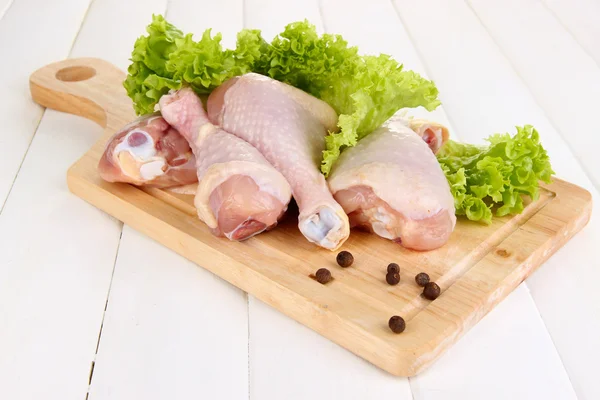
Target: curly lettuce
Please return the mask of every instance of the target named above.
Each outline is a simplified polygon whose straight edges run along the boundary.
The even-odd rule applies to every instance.
[[[430,111],[435,109],[441,102],[437,99],[438,91],[434,84],[412,71],[404,71],[402,66],[388,56],[383,54],[378,56],[365,56],[352,68],[352,72],[332,81],[330,87],[323,92],[320,97],[331,105],[339,114],[338,125],[340,129],[339,133],[330,133],[326,140],[327,148],[324,152],[322,171],[326,176],[344,148],[353,146],[361,139],[373,131],[392,116],[401,108],[413,108],[421,106]]]
[[[160,15],[153,15],[152,23],[146,27],[148,35],[139,37],[135,42],[127,77],[123,84],[134,105],[137,115],[152,113],[161,96],[173,89],[180,89],[184,84],[191,87],[199,94],[208,93],[231,77],[252,71],[251,66],[260,59],[265,42],[260,35],[260,31],[247,29],[238,34],[236,50],[224,50],[221,45],[222,35],[218,34],[211,36],[211,29],[205,30],[199,41],[194,41],[191,34],[186,35],[167,21]]]
[[[138,115],[154,111],[154,107],[162,95],[166,93],[171,89],[177,89],[181,87],[181,82],[173,79],[174,74],[166,68],[170,54],[176,50],[179,45],[175,42],[183,38],[183,33],[160,16],[153,16],[152,22],[146,29],[149,36],[141,36],[136,40],[131,56],[131,63],[128,69],[128,75],[123,83],[128,95],[132,99],[135,111]]]
[[[513,136],[507,134],[496,134],[489,137],[487,146],[478,146],[449,141],[440,150],[437,157],[449,183],[454,200],[457,215],[465,215],[468,219],[488,224],[492,222],[493,210],[497,216],[522,213],[524,207],[523,196],[528,196],[535,201],[539,196],[539,181],[550,183],[553,172],[548,155],[540,142],[539,134],[530,124],[522,127],[516,127],[517,133]]]
[[[412,71],[405,71],[402,65],[388,55],[362,56],[339,35],[317,34],[315,26],[306,21],[291,23],[269,43],[262,38],[260,31],[247,29],[238,32],[236,50],[224,50],[221,45],[221,34],[211,35],[211,30],[206,30],[199,41],[194,41],[191,34],[185,35],[158,14],[147,28],[148,35],[139,38],[135,43],[127,78],[124,84],[138,114],[151,112],[162,95],[183,85],[191,86],[197,93],[208,93],[229,78],[249,72],[256,72],[299,88],[327,102],[339,115],[338,132],[330,132],[327,138],[321,169],[326,176],[343,148],[355,145],[358,140],[372,132],[401,108],[423,107],[433,111],[440,103],[437,89],[433,83]]]
[[[353,146],[361,139],[373,131],[400,109],[422,107],[431,111],[439,105],[438,91],[434,84],[412,71],[407,71],[389,55],[367,56],[360,55],[357,48],[349,45],[340,35],[317,34],[315,27],[307,21],[291,23],[269,43],[263,39],[259,30],[245,29],[239,32],[235,50],[225,49],[221,46],[222,35],[218,33],[213,36],[210,29],[205,30],[197,42],[190,33],[186,35],[159,15],[155,15],[147,29],[147,35],[136,39],[124,85],[138,114],[151,113],[162,96],[172,89],[190,86],[199,94],[209,93],[229,78],[251,72],[259,73],[301,89],[328,103],[339,115],[338,132],[328,132],[321,170],[326,176],[344,148]],[[537,200],[539,193],[539,180],[549,182],[553,172],[546,152],[539,141],[539,134],[531,125],[517,128],[517,135],[499,134],[488,137],[488,146],[477,146],[450,141],[441,149],[437,157],[449,183],[455,202],[456,214],[490,225],[494,214],[498,216],[520,213],[524,209],[523,195]]]

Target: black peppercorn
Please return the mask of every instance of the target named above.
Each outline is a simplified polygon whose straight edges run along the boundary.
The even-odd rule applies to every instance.
[[[423,292],[423,296],[428,299],[431,300],[435,300],[440,294],[440,287],[434,282],[430,282],[425,285]]]
[[[405,321],[402,317],[398,316],[392,316],[390,319],[388,324],[390,329],[395,333],[402,333],[405,329],[406,325]]]
[[[325,268],[322,268],[316,271],[315,277],[318,282],[322,284],[325,284],[329,282],[332,278],[331,274],[329,270]]]
[[[415,278],[416,283],[420,286],[423,287],[430,281],[430,278],[428,274],[422,272],[416,275]]]
[[[339,265],[344,268],[350,267],[353,263],[354,259],[353,255],[350,252],[346,251],[342,251],[337,255],[336,260]]]
[[[386,280],[389,285],[397,285],[400,281],[400,275],[397,273],[388,273],[386,276]]]
[[[387,273],[400,273],[400,268],[398,264],[394,263],[390,263],[387,268]]]

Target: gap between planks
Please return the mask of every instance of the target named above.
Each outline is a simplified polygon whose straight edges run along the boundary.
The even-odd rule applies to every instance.
[[[119,256],[121,241],[123,233],[123,225],[122,225],[116,250],[110,279],[104,308],[101,322],[97,340],[95,352],[91,364],[89,377],[88,384],[88,388],[86,394],[85,399],[88,400],[93,379],[93,377],[96,360],[100,346],[104,323],[108,306],[111,291],[117,263]]]
[[[559,130],[546,111],[540,104],[537,97],[534,94],[531,88],[514,64],[492,34],[473,7],[470,0],[464,0],[464,3],[491,40],[494,45],[503,58],[507,61],[510,67],[527,90],[532,98],[552,127],[562,136]],[[523,282],[528,294],[532,299],[535,309],[543,325],[547,332],[553,347],[561,363],[570,385],[574,388],[573,382],[570,376],[560,353],[553,338],[550,334],[545,322],[527,284]],[[584,172],[588,178],[591,176],[585,167],[574,155],[575,162]],[[568,141],[563,139],[571,156],[575,153]],[[398,16],[402,20],[400,13],[394,1],[391,0]],[[560,26],[565,26],[559,20]],[[590,180],[594,186],[596,186],[591,179]],[[543,7],[547,8],[545,3]],[[552,13],[553,17],[557,17]],[[581,46],[577,40],[575,41]],[[409,33],[412,42],[414,43]]]
[[[488,35],[500,53],[508,62],[510,66],[525,86],[536,104],[540,104],[531,89],[519,72],[488,29],[483,22],[472,6],[469,0],[464,0],[464,2]],[[418,56],[429,79],[433,79],[429,68],[427,62],[409,29],[407,28],[398,6],[394,0],[389,0],[401,25],[405,31]],[[559,358],[566,375],[572,388],[574,388],[572,380],[564,364],[564,362],[552,337],[549,333],[548,329],[536,303],[527,285],[524,281],[522,284],[531,298],[538,316],[547,332],[556,353]],[[553,121],[549,117],[544,109],[540,106],[543,113],[553,127],[559,132]],[[414,400],[414,392],[412,378],[408,377],[409,382],[413,399]],[[590,174],[578,160],[575,162],[579,165],[589,178]],[[452,126],[452,115],[447,113],[447,117]],[[567,143],[569,152],[573,154],[572,147]],[[565,27],[559,19],[561,26]],[[545,9],[549,7],[544,4]],[[552,13],[555,18],[557,17]]]
[[[41,115],[35,126],[33,133],[21,160],[18,167],[5,198],[2,200],[2,204],[0,208],[0,216],[1,216],[11,194],[24,162],[38,130],[43,118],[46,113],[46,110],[44,110]]]
[[[119,239],[116,251],[107,292],[106,299],[98,335],[96,347],[91,364],[87,390],[85,400],[88,400],[92,384],[96,360],[100,346],[105,319],[113,283],[117,263],[123,234],[124,225],[122,222],[119,234]],[[71,45],[69,52],[69,58],[71,54],[92,7],[96,0],[90,0],[87,8],[76,35]],[[171,0],[167,0],[163,15],[167,18],[168,9],[171,2]]]
[[[594,55],[589,52],[586,47],[582,45],[581,41],[578,38],[564,22],[559,17],[553,9],[547,4],[547,0],[542,0],[540,3],[549,13],[561,26],[573,39],[578,45],[583,52],[593,60],[600,69],[600,65],[594,56]]]
[[[390,3],[399,21],[401,28],[404,30],[418,57],[426,74],[428,79],[433,80],[431,72],[426,59],[423,55],[416,43],[413,36],[405,23],[399,10],[394,0],[389,0]],[[451,128],[456,125],[453,123],[453,119],[451,115],[444,111],[450,126],[448,127],[454,134],[454,138],[460,140],[460,134],[456,131],[458,130]],[[443,107],[443,102],[442,104],[438,107]]]
[[[15,0],[9,0],[9,1],[5,6],[0,12],[0,22],[5,15],[6,15],[13,4]]]
[[[472,5],[470,0],[464,0],[467,7],[485,31],[500,53],[507,61],[511,68],[527,89],[532,98],[551,125],[559,134],[576,163],[586,175],[596,190],[600,189],[593,179],[586,166],[581,163],[578,158],[574,156],[574,152],[569,141],[565,140],[561,131],[550,117],[544,107],[542,107],[530,86],[521,74],[512,61],[497,41],[495,37],[484,23]],[[573,381],[565,364],[562,356],[542,316],[537,304],[525,282],[523,283],[532,299],[535,309],[544,327],[548,333],[549,338],[562,365],[564,371],[571,387],[575,390]],[[573,37],[581,48],[581,44],[577,40],[564,26],[561,21],[556,18],[555,14],[550,11],[551,14],[567,32],[567,33]],[[549,9],[542,0],[543,8]]]
[[[123,231],[123,224],[121,223],[118,242],[113,263],[113,266],[106,296],[106,299],[97,339],[96,348],[91,363],[87,389],[85,399],[88,400],[93,379],[95,364],[100,344],[104,322],[111,291],[116,265],[118,258]],[[67,57],[69,59],[80,35],[82,29],[87,19],[95,0],[90,0],[89,2],[78,29],[71,44]],[[19,167],[19,171],[32,143],[35,136],[35,132],[34,134],[21,163]],[[42,119],[46,113],[45,109],[38,123],[38,128]],[[10,196],[10,191],[14,185],[14,180],[12,184],[6,199]],[[18,171],[15,177],[15,182],[18,175]]]
[[[414,41],[408,32],[408,30],[403,27],[408,34],[411,41],[419,57],[423,63],[427,72],[426,64],[424,59],[421,54],[418,50],[418,47],[414,43]],[[319,11],[321,14],[321,19],[324,27],[325,25],[325,20],[322,14],[321,5],[320,0],[318,3],[319,7]],[[248,318],[248,348],[250,345],[249,341],[250,339],[250,318]],[[102,327],[101,325],[96,352],[97,354],[101,333],[102,335]],[[112,275],[109,287],[109,291],[107,297],[107,305],[108,301],[112,284]],[[113,267],[113,276],[114,274],[114,268],[116,268],[116,261],[118,254],[118,247],[117,249],[117,254],[115,257],[115,264]],[[250,317],[249,300],[247,296],[248,313],[248,317]],[[92,0],[88,8],[90,7],[94,0]],[[250,353],[248,353],[248,362],[250,357]],[[250,390],[250,378],[249,381],[249,385],[248,389]],[[245,5],[245,1],[241,4]],[[245,22],[245,14],[243,17]],[[399,10],[396,10],[397,15]],[[395,10],[397,8],[393,5]],[[91,382],[91,375],[90,377],[90,384]],[[106,310],[106,306],[105,304],[105,312]],[[250,373],[250,369],[248,372]],[[122,230],[121,235],[122,237]],[[414,399],[414,392],[413,397]],[[87,17],[87,11],[86,14]],[[85,22],[85,16],[84,19]],[[120,240],[119,243],[120,246]],[[93,369],[92,372],[93,375]]]
[[[464,2],[478,22],[485,31],[500,53],[507,61],[510,66],[529,93],[531,97],[536,103],[543,114],[550,124],[558,133],[563,140],[565,145],[575,161],[576,165],[578,165],[588,178],[596,190],[600,190],[600,184],[595,181],[593,173],[592,175],[585,164],[580,162],[578,157],[575,157],[575,153],[569,141],[564,138],[563,134],[546,110],[541,104],[531,87],[521,74],[511,59],[498,42],[495,37],[482,20],[472,5],[470,0],[464,0]],[[566,32],[571,36],[570,32]],[[587,51],[585,55],[589,55]],[[555,18],[554,14],[551,15]]]
[[[168,20],[168,13],[172,0],[166,0],[165,10],[163,15],[166,20]],[[91,0],[94,1],[96,0]]]
[[[95,0],[89,0],[89,2],[86,10],[80,24],[78,29],[76,35],[75,35],[70,47],[67,58],[70,58],[71,55],[76,42],[79,37],[80,33],[89,14],[91,8]]]
[[[543,317],[533,296],[530,291],[528,286],[523,281],[522,285],[524,286],[532,300],[533,305],[546,332],[551,343],[561,364],[565,374],[574,392],[576,393],[575,386],[563,359],[563,358],[554,340],[554,338],[547,326],[546,322]]]
[[[36,135],[43,118],[46,114],[46,110],[44,109],[34,128],[33,133],[17,169],[5,198],[2,200],[2,204],[0,208],[0,216],[3,212],[6,204],[11,194],[24,162],[29,152],[31,146]],[[67,55],[67,59],[71,55],[74,45],[79,36],[84,23],[90,10],[91,6],[95,0],[90,0],[81,22],[70,47]],[[16,0],[11,0],[0,13],[0,22],[7,13]]]
[[[322,0],[318,0],[316,1],[317,5],[317,8],[320,20],[321,20],[321,24],[325,32],[327,32],[327,30],[324,13],[323,10]]]
[[[390,0],[390,4],[394,11],[400,25],[403,30],[404,30],[418,57],[428,78],[433,80],[431,72],[426,59],[423,55],[418,46],[413,36],[410,31],[407,27],[397,6],[394,0]],[[413,380],[411,377],[407,377],[411,393],[412,400],[415,400],[415,393]],[[451,114],[445,112],[447,119],[451,126],[454,126],[453,120]],[[454,129],[456,139],[460,139],[460,135]],[[441,106],[443,107],[443,103]]]

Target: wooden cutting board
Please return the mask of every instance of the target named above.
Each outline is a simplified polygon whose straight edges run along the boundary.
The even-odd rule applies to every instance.
[[[121,84],[126,74],[109,63],[99,59],[85,58],[66,60],[43,67],[30,76],[30,86],[33,99],[43,106],[89,118],[105,128],[102,138],[67,171],[69,189],[78,196],[319,333],[394,375],[413,376],[427,367],[588,222],[592,207],[591,194],[584,189],[559,179],[543,187],[539,200],[528,205],[520,216],[496,218],[490,227],[460,219],[449,243],[436,251],[414,252],[371,234],[355,231],[341,249],[350,251],[356,260],[352,267],[343,270],[335,263],[336,254],[312,245],[301,236],[296,225],[296,216],[290,213],[276,229],[239,244],[215,237],[196,216],[191,196],[176,195],[157,189],[142,190],[131,185],[106,183],[99,177],[96,168],[107,139],[136,116]],[[413,276],[424,271],[442,288],[442,295],[434,301],[424,300]],[[385,281],[386,266],[391,262],[399,263],[401,270],[401,283],[390,287]],[[403,334],[393,334],[386,324],[392,315],[401,315],[408,323]],[[309,277],[324,266],[332,272],[334,280],[324,286]]]

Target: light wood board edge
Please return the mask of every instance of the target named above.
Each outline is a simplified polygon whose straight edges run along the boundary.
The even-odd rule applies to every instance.
[[[587,223],[591,212],[591,195],[583,189],[558,179],[546,188],[557,195],[553,199],[474,265],[436,300],[419,313],[409,324],[404,335],[395,335],[388,331],[370,332],[335,313],[322,302],[327,297],[315,290],[314,296],[306,296],[299,293],[310,293],[312,287],[306,289],[304,282],[289,280],[255,264],[251,266],[219,250],[223,243],[216,238],[202,236],[203,240],[188,233],[202,230],[201,222],[185,213],[132,186],[95,181],[89,170],[108,135],[135,118],[130,102],[120,84],[126,75],[111,64],[99,59],[85,58],[61,61],[39,69],[30,77],[30,86],[33,99],[41,105],[89,118],[106,128],[105,133],[92,149],[69,169],[67,177],[70,190],[80,197],[238,287],[392,374],[400,376],[413,376],[426,368],[540,265]],[[495,286],[465,306],[463,298],[468,297],[474,283],[487,273],[495,276]],[[81,81],[62,81],[57,78],[61,70],[67,78],[87,73],[81,66],[92,68],[95,72],[92,78]],[[159,215],[167,215],[171,223],[166,222]],[[410,334],[411,330],[419,331],[418,337]],[[451,316],[447,316],[449,308],[455,311]],[[535,236],[533,243],[527,241]]]
[[[555,198],[534,215],[472,267],[469,271],[411,321],[403,335],[396,335],[390,332],[381,336],[381,332],[368,332],[324,306],[318,299],[304,296],[290,287],[289,282],[281,282],[282,276],[270,275],[266,270],[258,270],[218,250],[213,241],[205,242],[187,233],[186,225],[202,223],[186,214],[132,186],[117,184],[96,184],[86,178],[76,163],[68,172],[68,183],[71,191],[85,200],[243,290],[383,369],[397,376],[413,376],[424,370],[559,248],[586,224],[591,215],[591,195],[583,189],[558,179],[545,187],[556,194]],[[471,281],[491,272],[497,277],[496,287],[485,296],[465,307],[456,309],[456,304],[464,304],[465,290],[471,289]],[[161,219],[160,215],[170,215],[170,221],[181,219],[180,223],[174,225]],[[540,232],[546,232],[531,243],[531,232]],[[411,330],[419,331],[418,337],[410,334]],[[448,309],[454,309],[453,315],[448,315]]]
[[[124,88],[121,84],[127,75],[109,62],[96,58],[74,58],[53,63],[40,68],[31,74],[29,79],[30,91],[33,100],[42,106],[84,117],[98,123],[102,128],[123,126],[135,118],[130,99],[126,96]]]

